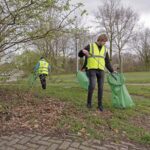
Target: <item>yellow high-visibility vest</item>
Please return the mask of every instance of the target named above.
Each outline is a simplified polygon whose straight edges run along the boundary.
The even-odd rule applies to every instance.
[[[48,75],[48,68],[49,64],[44,60],[40,60],[39,62],[40,66],[39,64],[38,74],[44,74]]]
[[[96,43],[92,43],[91,45],[90,43],[90,49],[89,53],[90,55],[87,60],[87,68],[90,69],[97,69],[104,70],[105,68],[105,58],[107,50],[105,46],[102,46],[101,50],[100,51]]]

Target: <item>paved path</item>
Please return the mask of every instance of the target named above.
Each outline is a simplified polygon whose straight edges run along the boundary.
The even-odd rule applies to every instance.
[[[138,146],[128,142],[121,142],[117,144],[113,142],[102,142],[98,140],[84,140],[76,136],[71,136],[71,135],[64,138],[60,137],[56,137],[48,136],[40,134],[13,134],[15,135],[7,136],[1,136],[0,139],[0,150],[148,150],[148,148],[140,146]]]

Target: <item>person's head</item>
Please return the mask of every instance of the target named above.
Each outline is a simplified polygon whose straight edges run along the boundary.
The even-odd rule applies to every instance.
[[[98,36],[97,40],[97,44],[100,45],[104,45],[108,40],[107,35],[106,34],[102,34]]]
[[[42,56],[41,55],[40,60],[45,58]]]

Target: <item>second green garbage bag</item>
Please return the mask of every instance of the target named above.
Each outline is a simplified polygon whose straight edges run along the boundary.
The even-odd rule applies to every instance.
[[[32,72],[28,78],[28,83],[30,88],[31,87],[35,84],[37,76],[37,74],[33,73]]]
[[[112,105],[116,108],[129,108],[134,106],[133,100],[131,98],[125,85],[125,79],[123,75],[124,74],[118,73],[112,73],[114,74],[109,74],[107,77],[108,85],[109,83],[112,93]]]
[[[86,72],[78,71],[77,74],[77,79],[81,87],[87,90],[88,90],[89,82],[89,80],[86,74]]]

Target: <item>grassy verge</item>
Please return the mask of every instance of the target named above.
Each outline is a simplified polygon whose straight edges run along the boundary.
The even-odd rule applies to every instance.
[[[39,81],[38,81],[31,90],[26,81],[22,82],[22,80],[19,85],[1,86],[1,89],[7,89],[10,93],[16,91],[20,93],[19,97],[16,97],[13,101],[13,105],[18,105],[18,103],[23,97],[21,93],[31,94],[35,102],[38,102],[44,99],[49,99],[49,97],[54,98],[58,102],[64,102],[68,105],[63,111],[61,115],[61,119],[57,122],[56,126],[57,130],[63,130],[71,133],[75,133],[82,136],[86,137],[112,140],[118,141],[121,139],[132,140],[139,143],[150,144],[149,120],[150,118],[150,96],[148,93],[149,87],[128,86],[129,93],[140,93],[141,97],[134,96],[132,97],[136,105],[134,108],[128,109],[116,109],[112,107],[111,102],[111,92],[107,92],[111,89],[106,85],[105,88],[104,97],[103,99],[105,112],[101,113],[96,110],[97,104],[97,91],[95,90],[93,101],[93,107],[90,111],[86,107],[86,99],[87,91],[80,88],[76,80],[75,75],[64,75],[62,76],[54,76],[49,78],[47,83],[47,90],[45,91],[41,89]],[[9,104],[1,99],[0,105],[3,107]],[[146,95],[148,97],[142,97]],[[12,100],[11,103],[12,106]]]

